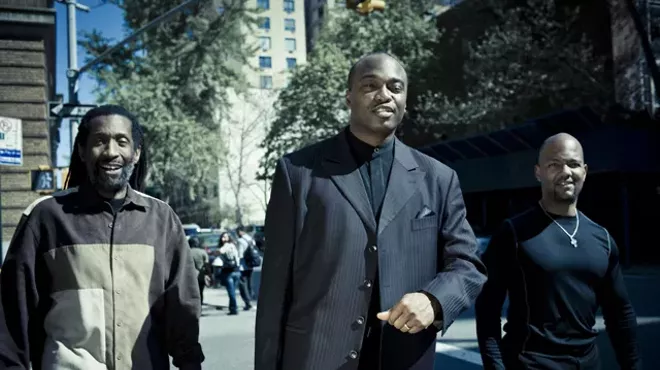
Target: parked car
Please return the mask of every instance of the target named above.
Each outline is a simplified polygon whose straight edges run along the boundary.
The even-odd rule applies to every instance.
[[[183,226],[184,232],[188,240],[191,236],[199,234],[201,229],[199,225],[195,224],[184,224]]]

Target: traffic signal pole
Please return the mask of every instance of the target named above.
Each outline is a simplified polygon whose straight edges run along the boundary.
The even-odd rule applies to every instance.
[[[173,8],[150,22],[129,36],[119,42],[80,68],[77,68],[77,53],[76,22],[75,11],[78,9],[89,11],[88,7],[77,3],[73,0],[56,0],[59,2],[66,2],[67,6],[68,37],[69,67],[67,74],[69,92],[69,104],[78,104],[78,81],[81,74],[103,61],[126,44],[131,42],[136,39],[145,32],[159,25],[184,9],[202,0],[189,0]]]

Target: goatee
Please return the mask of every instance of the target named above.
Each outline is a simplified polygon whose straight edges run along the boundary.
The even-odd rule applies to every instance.
[[[113,193],[122,190],[128,183],[133,173],[135,166],[134,162],[132,160],[122,167],[120,175],[116,177],[107,176],[96,166],[94,172],[90,177],[91,184],[100,191],[108,193]]]

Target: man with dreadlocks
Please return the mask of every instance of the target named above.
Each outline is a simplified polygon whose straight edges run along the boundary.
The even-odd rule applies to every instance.
[[[7,329],[0,344],[0,369],[52,369],[83,370],[106,369],[169,369],[169,354],[173,359],[173,364],[182,370],[200,369],[204,358],[199,341],[200,295],[194,266],[180,220],[167,204],[141,193],[147,168],[142,130],[136,118],[128,111],[118,106],[106,105],[91,110],[83,117],[74,145],[67,190],[39,199],[25,210],[10,245],[0,278],[3,316],[0,324]]]

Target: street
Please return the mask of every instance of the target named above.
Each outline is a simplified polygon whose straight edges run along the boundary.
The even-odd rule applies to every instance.
[[[205,289],[205,300],[208,304],[204,306],[201,322],[201,340],[207,360],[203,364],[203,369],[244,370],[253,369],[254,330],[255,310],[240,312],[239,316],[228,316],[226,308],[218,311],[217,306],[227,307],[227,295],[225,289]],[[648,294],[660,285],[660,272],[638,274],[633,273],[626,276],[626,283],[638,317],[638,338],[645,369],[660,369],[660,353],[657,349],[657,343],[660,343],[660,302],[654,294]],[[482,368],[475,334],[474,311],[469,309],[449,329],[446,336],[438,338],[436,345],[436,369],[474,370]],[[619,369],[607,336],[603,331],[604,325],[601,318],[596,325],[601,332],[598,342],[603,362],[603,370],[612,370]],[[242,304],[239,296],[238,303]]]

